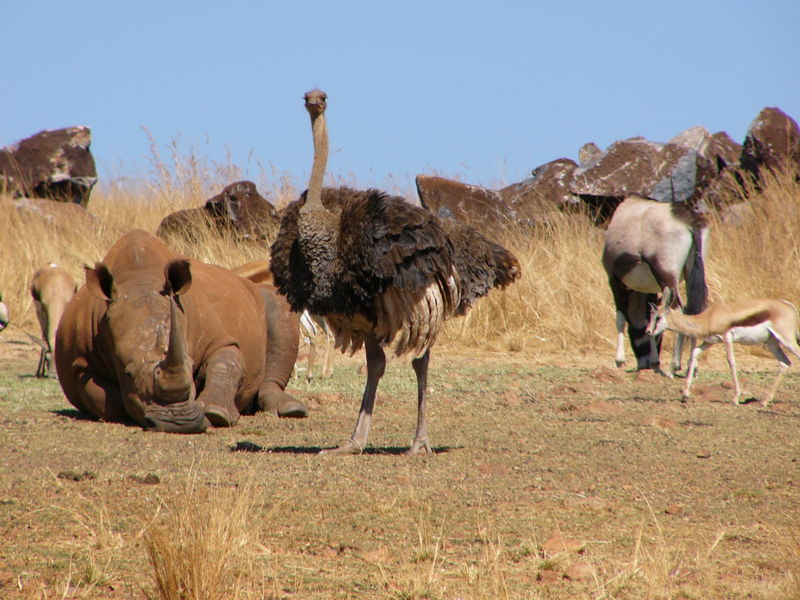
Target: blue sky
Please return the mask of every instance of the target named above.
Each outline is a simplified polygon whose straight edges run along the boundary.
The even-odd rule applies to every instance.
[[[92,127],[94,153],[102,179],[147,172],[150,147],[147,131],[162,149],[170,143],[215,163],[230,157],[250,179],[273,170],[306,180],[311,160],[310,122],[301,102],[303,93],[317,86],[327,91],[331,155],[328,172],[367,187],[394,180],[400,188],[412,186],[416,173],[437,173],[492,187],[525,179],[532,168],[561,156],[575,159],[580,145],[592,140],[603,149],[614,141],[637,135],[661,142],[696,124],[727,133],[741,143],[752,118],[765,106],[777,106],[800,121],[800,2],[793,0],[542,2],[402,1],[393,3],[336,1],[269,2],[140,0],[136,2],[0,0],[0,52],[4,62],[0,98],[0,145],[7,145],[41,130],[81,124]]]

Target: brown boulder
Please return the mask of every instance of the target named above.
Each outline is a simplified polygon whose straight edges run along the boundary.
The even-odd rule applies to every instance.
[[[581,167],[587,167],[596,161],[602,156],[603,152],[594,142],[588,142],[579,149],[578,156],[579,163]]]
[[[715,166],[696,150],[673,143],[656,143],[639,137],[615,142],[600,157],[584,166],[578,167],[574,172],[570,186],[570,192],[585,201],[595,213],[597,222],[606,221],[621,200],[631,195],[638,195],[660,201],[686,201],[694,203],[700,200],[703,191],[716,174]]]
[[[685,130],[674,137],[668,142],[693,150],[697,152],[713,165],[717,173],[731,166],[738,166],[742,148],[741,144],[736,143],[726,132],[719,132],[712,134],[704,127],[698,126]]]
[[[468,223],[478,223],[485,222],[496,225],[501,222],[506,222],[507,216],[503,200],[499,192],[476,185],[472,185],[441,177],[435,176],[417,175],[416,180],[416,186],[421,205],[442,219],[453,219]]]
[[[95,231],[104,225],[101,220],[79,204],[32,198],[23,197],[14,199],[8,198],[0,198],[0,210],[13,210],[14,218],[25,225],[40,224],[48,229],[52,229],[61,233],[79,230],[90,230]]]
[[[747,197],[747,188],[744,183],[744,179],[742,175],[742,170],[737,163],[723,168],[720,172],[711,182],[706,188],[703,193],[702,202],[706,207],[713,207],[719,210],[724,210],[731,205],[745,201]]]
[[[90,151],[91,133],[89,127],[79,126],[53,130],[45,130],[12,145],[0,148],[0,190],[17,197],[40,198],[87,205],[92,188],[97,181],[97,173],[94,159]]]
[[[529,224],[536,222],[542,219],[547,211],[555,209],[563,209],[577,205],[581,201],[570,192],[570,184],[573,174],[578,167],[574,161],[564,158],[551,161],[533,169],[531,178],[508,186],[499,191],[505,210],[514,221]]]
[[[240,181],[227,186],[217,195],[207,200],[202,207],[177,211],[166,216],[160,223],[156,233],[162,239],[174,234],[189,239],[196,239],[193,229],[204,223],[215,232],[231,234],[238,239],[269,240],[278,228],[280,221],[278,214],[274,206],[259,194],[254,183],[249,181]]]
[[[573,160],[561,158],[547,163],[532,170],[532,177],[496,190],[435,176],[417,175],[416,182],[420,204],[441,218],[450,218],[483,227],[512,224],[531,225],[544,220],[549,212],[578,204],[580,200],[569,192],[569,184],[577,165]]]
[[[758,179],[763,168],[774,172],[783,171],[800,176],[800,130],[796,121],[776,107],[768,107],[763,109],[751,123],[746,136],[741,155],[741,167]]]

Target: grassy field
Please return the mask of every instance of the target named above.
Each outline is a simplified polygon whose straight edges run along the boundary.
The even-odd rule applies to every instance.
[[[280,420],[263,414],[244,418],[236,428],[192,436],[144,433],[140,428],[87,421],[66,402],[56,381],[33,378],[39,349],[25,335],[37,329],[27,285],[38,264],[59,261],[80,281],[82,264],[98,261],[120,233],[137,226],[153,232],[164,214],[197,205],[233,179],[195,167],[155,174],[153,184],[119,182],[97,191],[89,207],[100,221],[50,224],[22,219],[5,205],[0,212],[0,283],[15,324],[0,335],[0,598],[322,599],[373,598],[420,600],[556,598],[733,598],[800,599],[800,376],[790,373],[770,410],[753,401],[734,407],[722,349],[708,351],[701,364],[694,401],[680,405],[681,380],[613,368],[614,310],[599,259],[603,234],[580,216],[561,217],[531,231],[505,231],[502,240],[519,255],[524,271],[521,282],[482,301],[467,318],[453,321],[431,357],[429,427],[435,455],[411,458],[401,455],[411,442],[416,411],[413,374],[406,360],[392,361],[379,391],[369,450],[358,457],[319,457],[316,452],[344,441],[353,427],[363,382],[360,356],[338,357],[332,379],[293,379],[289,390],[308,403],[312,414],[305,420]],[[714,217],[708,271],[713,301],[771,294],[799,302],[800,186],[778,178],[753,200],[751,216],[734,226]],[[266,257],[267,248],[217,238],[180,250],[226,267]],[[737,350],[747,398],[760,397],[774,377],[774,361],[764,350]],[[290,180],[274,178],[268,198],[279,205],[297,194]]]

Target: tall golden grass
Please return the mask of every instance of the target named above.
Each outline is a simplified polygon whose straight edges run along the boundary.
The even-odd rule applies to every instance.
[[[157,596],[161,600],[212,600],[263,597],[263,588],[256,593],[249,578],[262,570],[258,562],[268,563],[269,551],[258,543],[257,532],[262,521],[270,516],[270,511],[259,510],[263,503],[260,494],[250,481],[241,486],[218,484],[212,490],[200,482],[196,471],[192,470],[182,492],[170,501],[164,501],[144,535],[145,546],[150,563]]]
[[[441,342],[491,350],[529,353],[574,350],[613,352],[614,308],[600,259],[604,234],[583,215],[556,214],[546,223],[528,228],[509,226],[497,238],[517,254],[524,270],[521,279],[504,291],[496,291],[478,303],[466,317],[449,323]],[[0,286],[15,326],[35,332],[36,321],[28,287],[37,266],[51,261],[62,264],[80,284],[83,280],[82,266],[100,260],[120,234],[135,227],[154,232],[163,217],[176,210],[196,207],[242,174],[230,165],[207,167],[193,157],[180,159],[175,148],[167,162],[154,153],[152,173],[139,179],[119,179],[95,189],[88,209],[97,219],[93,222],[70,215],[57,217],[54,222],[31,217],[12,208],[11,198],[0,198],[0,249]],[[740,205],[737,219],[723,219],[722,211],[711,213],[711,242],[706,261],[711,301],[726,301],[748,297],[773,296],[800,303],[800,280],[797,267],[800,248],[800,184],[786,176],[767,175],[762,191],[750,190],[750,202]],[[172,240],[176,250],[205,261],[229,267],[268,257],[268,244],[241,243],[224,236],[206,235],[194,243]],[[259,189],[279,208],[297,196],[301,188],[293,177],[275,172],[262,175]],[[730,197],[729,204],[739,203],[742,197]],[[393,192],[401,191],[393,180]]]

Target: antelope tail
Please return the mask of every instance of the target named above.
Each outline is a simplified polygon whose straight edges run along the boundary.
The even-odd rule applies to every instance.
[[[693,258],[692,266],[687,276],[686,286],[687,288],[687,301],[685,309],[685,313],[691,315],[699,314],[707,307],[708,291],[705,275],[705,271],[703,255],[703,235],[704,227],[698,226],[692,227],[692,236]]]

